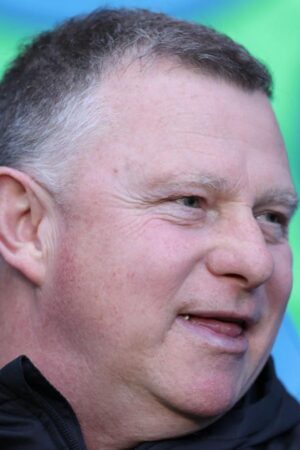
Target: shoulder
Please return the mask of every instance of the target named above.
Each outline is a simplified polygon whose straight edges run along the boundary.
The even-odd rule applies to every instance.
[[[54,450],[58,448],[51,444],[51,440],[49,441],[48,433],[44,424],[41,419],[43,412],[34,405],[30,400],[21,368],[21,358],[17,358],[0,370],[0,434],[1,450],[13,450],[17,449],[28,450],[39,450],[42,448],[49,450]]]
[[[70,440],[78,442],[78,448],[85,450],[79,427],[67,403],[37,370],[26,357],[19,357],[0,370],[0,450],[14,450],[18,449],[27,450],[62,450],[70,448]]]
[[[300,422],[287,431],[277,436],[275,436],[267,442],[262,445],[254,446],[252,450],[299,450],[300,446]]]

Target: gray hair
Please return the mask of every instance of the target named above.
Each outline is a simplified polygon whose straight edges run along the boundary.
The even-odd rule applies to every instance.
[[[173,19],[165,15],[142,10],[121,9],[117,10],[102,9],[85,16],[69,20],[53,30],[41,34],[29,45],[22,52],[6,72],[0,85],[0,166],[8,166],[24,171],[32,176],[54,194],[62,192],[68,180],[68,170],[65,165],[79,150],[84,151],[81,138],[89,135],[99,127],[99,116],[105,123],[105,106],[101,102],[101,98],[95,99],[95,93],[101,84],[103,77],[117,69],[125,59],[153,60],[160,59],[175,61],[185,67],[199,69],[202,73],[223,79],[245,90],[252,91],[259,90],[271,98],[272,88],[271,76],[265,66],[250,55],[248,51],[227,37],[206,26]]]

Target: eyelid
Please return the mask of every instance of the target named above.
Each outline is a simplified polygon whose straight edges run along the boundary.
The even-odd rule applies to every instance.
[[[184,199],[185,200],[192,200],[198,203],[200,208],[202,206],[199,204],[203,203],[203,198],[197,195],[183,195],[185,196],[181,196],[176,199],[175,198],[175,202],[179,203],[179,205],[181,200],[183,205]],[[189,205],[184,205],[184,206],[189,207],[193,207]]]
[[[276,214],[280,214],[284,216],[290,221],[295,213],[296,212],[297,204],[298,204],[297,200],[295,200],[293,195],[292,199],[287,198],[286,201],[279,201],[281,200],[275,201],[265,201],[254,206],[255,215],[259,213],[271,212]]]
[[[291,214],[287,213],[281,211],[268,208],[269,209],[267,209],[254,213],[255,218],[259,218],[260,216],[269,215],[267,214],[272,215],[278,217],[282,223],[283,224],[288,225],[291,219]]]
[[[288,239],[288,231],[290,219],[289,215],[283,213],[279,211],[273,211],[275,210],[268,210],[262,211],[254,215],[256,219],[259,223],[265,236],[266,241],[273,243],[277,243],[284,239]],[[261,216],[265,216],[268,214],[273,215],[277,217],[279,221],[277,223],[267,220],[260,220]]]
[[[173,201],[185,199],[190,198],[198,199],[200,201],[206,202],[206,196],[202,193],[181,193],[179,194],[173,194],[166,196],[166,200]]]
[[[206,209],[202,203],[203,197],[196,195],[189,194],[185,195],[179,194],[181,195],[175,195],[169,196],[161,200],[159,203],[163,208],[163,211],[172,216],[186,220],[189,224],[191,221],[196,222],[203,221],[207,214]],[[184,199],[195,199],[196,205],[184,205]]]

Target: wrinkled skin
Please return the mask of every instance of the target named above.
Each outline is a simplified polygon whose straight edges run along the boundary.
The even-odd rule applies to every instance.
[[[52,329],[61,345],[61,360],[67,362],[72,383],[66,383],[61,370],[51,369],[40,354],[36,360],[51,380],[71,401],[80,419],[87,438],[99,427],[113,438],[110,420],[121,437],[131,433],[129,443],[187,433],[200,428],[232,407],[249,387],[265,363],[283,315],[291,288],[291,254],[286,230],[291,211],[290,197],[293,190],[284,145],[268,100],[262,92],[249,93],[223,82],[183,69],[165,67],[141,71],[132,66],[126,73],[107,80],[102,88],[102,94],[110,109],[112,123],[88,151],[84,151],[74,170],[74,189],[70,191],[68,204],[54,249],[53,266],[43,290],[45,301],[40,313],[42,327],[39,338],[42,347],[52,351],[56,344],[47,340]],[[189,314],[221,314],[230,316],[234,314],[248,318],[249,323],[241,338],[230,338],[196,324],[191,326],[183,317]]]

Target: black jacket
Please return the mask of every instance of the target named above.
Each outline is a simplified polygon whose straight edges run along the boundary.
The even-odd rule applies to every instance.
[[[206,429],[186,437],[163,441],[144,443],[138,446],[136,450],[247,450],[300,450],[300,406],[286,391],[275,375],[272,360],[270,360],[254,385],[235,407],[218,421]],[[20,357],[15,360],[0,370],[0,450],[86,450],[79,424],[69,404],[47,381],[26,357]]]

